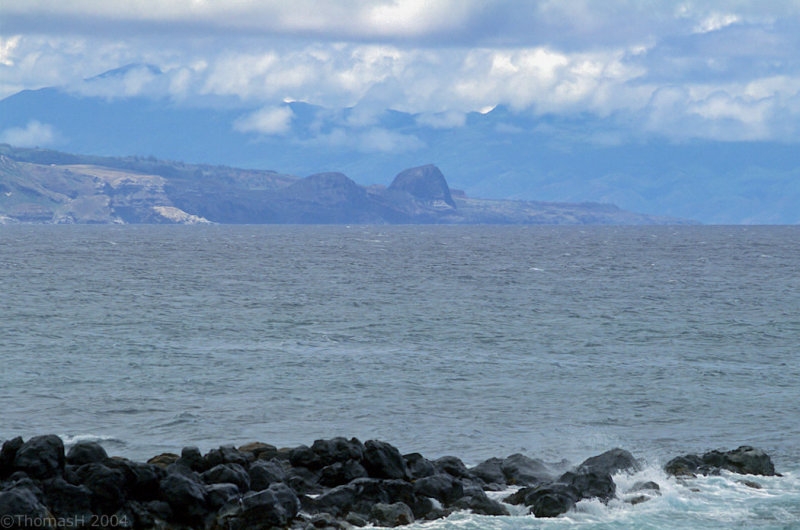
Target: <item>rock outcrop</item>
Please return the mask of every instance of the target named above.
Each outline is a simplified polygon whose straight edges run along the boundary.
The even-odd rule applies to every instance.
[[[415,198],[424,202],[431,206],[456,208],[456,204],[451,195],[449,187],[441,171],[435,165],[430,164],[408,169],[397,174],[388,190],[406,192]]]

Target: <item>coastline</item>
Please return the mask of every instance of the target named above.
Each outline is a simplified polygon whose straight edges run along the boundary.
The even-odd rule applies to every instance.
[[[195,446],[184,447],[180,455],[166,452],[141,463],[111,455],[97,442],[79,441],[66,450],[63,441],[54,434],[24,439],[18,437],[4,441],[0,454],[0,514],[3,528],[228,528],[348,528],[371,525],[392,527],[445,518],[460,510],[487,516],[532,515],[537,518],[556,518],[572,511],[580,501],[621,502],[634,506],[661,496],[661,487],[657,482],[620,480],[641,470],[641,462],[625,449],[615,448],[573,466],[547,463],[518,453],[504,458],[491,458],[469,469],[454,455],[431,460],[418,453],[402,454],[392,445],[383,441],[336,438],[316,441],[310,446],[279,448],[263,442],[222,446],[203,455]],[[737,482],[756,491],[762,487],[752,476],[779,477],[769,456],[759,449],[743,446],[731,451],[678,456],[663,466],[666,474],[684,481],[700,476],[735,473]]]

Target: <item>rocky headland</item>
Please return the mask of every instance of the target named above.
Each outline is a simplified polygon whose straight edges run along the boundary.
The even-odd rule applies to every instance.
[[[507,505],[519,505],[537,517],[556,517],[569,511],[582,499],[598,499],[605,503],[616,497],[635,505],[659,495],[659,485],[654,482],[637,483],[625,491],[618,491],[613,474],[638,471],[640,464],[628,451],[617,448],[588,459],[574,467],[550,464],[520,454],[490,459],[470,468],[454,455],[431,460],[417,453],[403,454],[385,441],[337,438],[316,441],[309,447],[280,448],[256,441],[239,447],[223,446],[203,454],[195,447],[184,447],[180,454],[165,453],[140,463],[108,454],[100,444],[80,441],[67,450],[59,436],[47,435],[24,440],[18,437],[5,441],[0,452],[0,522],[3,528],[151,528],[176,529],[349,528],[373,525],[395,527],[416,521],[439,519],[461,509],[491,516],[508,515]],[[760,450],[746,446],[731,451],[679,456],[664,466],[667,474],[684,477],[728,471],[745,475],[777,475],[770,457]],[[515,489],[510,495],[497,493]]]
[[[609,224],[619,225],[656,224],[687,224],[686,220],[628,212],[610,204],[521,201],[472,198],[457,190],[451,190],[442,172],[432,164],[406,169],[397,174],[389,185],[361,186],[342,173],[328,172],[302,177],[269,171],[194,164],[137,157],[104,157],[77,155],[41,149],[24,149],[0,144],[0,225],[20,223],[57,224],[378,224]]]

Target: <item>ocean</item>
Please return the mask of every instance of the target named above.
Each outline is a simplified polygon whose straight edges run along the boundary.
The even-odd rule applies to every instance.
[[[583,502],[573,511],[553,521],[522,515],[495,518],[461,513],[417,528],[699,528],[800,528],[800,227],[321,226],[1,226],[0,235],[0,438],[56,433],[69,442],[98,439],[110,453],[140,459],[193,444],[203,450],[255,440],[288,447],[338,435],[388,441],[404,452],[419,452],[429,458],[455,454],[469,465],[518,452],[553,463],[565,459],[575,463],[614,447],[626,448],[646,464],[637,476],[617,476],[618,486],[644,478],[660,483],[663,495],[643,504]],[[755,477],[762,489],[749,488],[730,473],[686,482],[666,477],[660,467],[671,457],[748,444],[766,450],[784,477]]]

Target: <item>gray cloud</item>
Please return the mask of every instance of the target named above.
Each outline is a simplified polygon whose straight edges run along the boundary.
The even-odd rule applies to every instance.
[[[0,38],[0,98],[25,88],[60,85],[78,93],[106,97],[146,96],[171,98],[183,104],[225,98],[246,107],[268,109],[239,120],[234,126],[252,134],[284,133],[292,123],[268,112],[287,100],[303,101],[335,109],[353,107],[344,121],[330,124],[325,141],[370,141],[365,132],[376,127],[382,113],[391,108],[419,114],[417,124],[428,127],[458,127],[465,113],[504,104],[521,113],[589,114],[627,124],[630,130],[676,138],[701,137],[726,140],[796,138],[797,101],[800,96],[800,57],[799,4],[788,0],[770,2],[706,0],[641,2],[636,0],[438,1],[343,0],[339,2],[244,0],[234,3],[221,0],[131,1],[93,0],[6,0],[0,8],[5,33]],[[133,69],[121,76],[83,81],[101,72],[128,63],[156,64],[164,73],[157,75],[147,69]],[[412,149],[415,138],[393,138],[376,129],[375,149]]]

